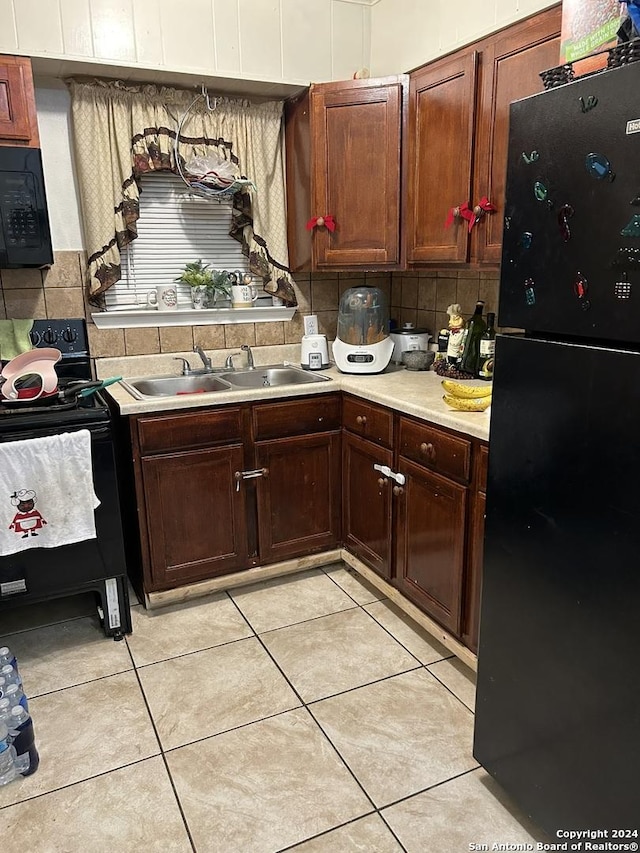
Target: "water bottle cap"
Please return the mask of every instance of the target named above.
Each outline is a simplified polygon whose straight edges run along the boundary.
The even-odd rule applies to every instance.
[[[4,665],[3,665],[0,671],[4,674],[8,676],[10,676],[15,672],[14,667],[10,664],[6,664]]]
[[[14,716],[20,716],[26,713],[22,705],[17,705],[11,708],[11,715]]]
[[[1,647],[0,648],[0,656],[9,656],[11,653],[9,647],[5,646]]]
[[[10,703],[9,699],[5,698],[1,699],[0,700],[0,710],[10,707]]]
[[[11,684],[6,688],[5,692],[5,696],[13,695],[18,692],[19,688],[19,685],[15,684]]]

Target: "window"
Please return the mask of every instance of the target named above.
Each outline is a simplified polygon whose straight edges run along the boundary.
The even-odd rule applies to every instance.
[[[172,284],[180,274],[185,264],[200,259],[215,269],[248,270],[248,259],[242,254],[241,245],[228,234],[231,223],[231,199],[223,196],[221,200],[206,200],[190,194],[180,177],[169,172],[144,174],[141,179],[140,216],[138,223],[138,237],[121,252],[122,279],[105,292],[106,307],[109,311],[130,309],[146,305],[148,292],[157,285]],[[186,308],[191,305],[190,287],[185,284],[178,284],[178,304]]]

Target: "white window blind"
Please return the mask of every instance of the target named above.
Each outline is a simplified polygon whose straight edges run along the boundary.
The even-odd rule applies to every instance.
[[[138,237],[121,252],[122,279],[105,292],[106,310],[124,310],[146,305],[148,292],[156,286],[173,283],[187,263],[201,259],[215,269],[241,270],[248,271],[248,260],[242,253],[240,244],[228,235],[231,222],[231,198],[208,200],[190,194],[180,177],[168,172],[144,174],[141,179],[140,216],[138,223]],[[191,302],[190,286],[178,283],[178,303],[186,308]]]

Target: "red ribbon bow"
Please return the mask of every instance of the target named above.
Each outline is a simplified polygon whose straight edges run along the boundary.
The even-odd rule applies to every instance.
[[[456,219],[464,219],[470,222],[474,219],[474,213],[470,208],[468,203],[464,203],[450,209],[447,219],[445,223],[445,227],[450,227]],[[470,223],[470,228],[472,227]]]
[[[317,226],[320,227],[325,226],[332,234],[336,229],[336,224],[333,215],[327,215],[325,216],[319,216],[311,218],[306,225],[306,229],[310,230]]]
[[[486,213],[492,213],[497,211],[497,209],[489,200],[486,196],[483,196],[477,205],[473,208],[472,216],[469,222],[469,232],[471,232],[474,227]]]

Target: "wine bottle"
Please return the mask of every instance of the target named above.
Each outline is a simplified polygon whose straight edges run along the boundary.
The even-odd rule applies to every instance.
[[[475,376],[478,375],[480,359],[480,341],[487,328],[486,324],[482,316],[484,305],[484,301],[477,301],[473,316],[469,320],[464,348],[460,365],[460,369]]]
[[[496,333],[495,330],[495,313],[487,313],[487,328],[480,340],[480,361],[479,378],[484,380],[491,381],[493,377],[495,342]]]

